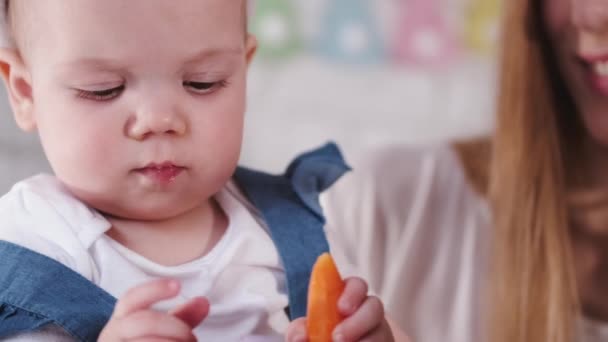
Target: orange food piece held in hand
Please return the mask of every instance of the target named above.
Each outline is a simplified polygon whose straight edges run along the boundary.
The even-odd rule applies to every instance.
[[[307,314],[307,327],[309,342],[332,342],[332,332],[343,319],[342,315],[338,312],[338,301],[344,291],[345,285],[332,258],[328,253],[324,253],[319,257],[314,265],[309,286]]]

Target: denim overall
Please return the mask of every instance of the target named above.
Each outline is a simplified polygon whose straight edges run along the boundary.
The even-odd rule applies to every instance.
[[[349,169],[335,144],[331,143],[318,149],[300,156],[292,162],[283,175],[272,175],[245,168],[238,168],[233,177],[249,200],[258,210],[269,229],[284,267],[287,282],[289,305],[286,311],[292,320],[306,315],[307,292],[312,266],[319,255],[330,250],[324,231],[325,222],[319,200],[319,194],[330,186]],[[11,243],[0,241],[0,338],[33,331],[50,324],[59,326],[79,341],[95,341],[112,314],[117,299],[79,274],[53,259]]]

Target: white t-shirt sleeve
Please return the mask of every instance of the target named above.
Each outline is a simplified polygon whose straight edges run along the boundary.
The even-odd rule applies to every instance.
[[[54,177],[46,175],[40,175],[21,182],[15,185],[10,192],[0,198],[0,239],[24,247],[58,261],[88,279],[92,280],[95,272],[92,260],[87,250],[90,244],[94,241],[110,227],[109,223],[99,214],[85,205],[68,193]]]
[[[61,225],[63,220],[44,196],[27,184],[17,184],[9,193],[0,198],[0,240],[8,242],[24,247],[58,261],[69,267],[75,268],[74,262],[67,252],[61,245],[61,235],[65,235],[66,228]]]

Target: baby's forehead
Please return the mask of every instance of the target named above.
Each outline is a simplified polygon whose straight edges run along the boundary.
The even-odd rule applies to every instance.
[[[14,47],[15,30],[17,30],[19,26],[10,22],[15,19],[14,7],[17,2],[16,0],[0,0],[0,47]],[[244,20],[244,27],[246,31],[247,25],[248,17],[250,17],[254,10],[254,0],[236,0],[241,1]],[[18,3],[21,11],[27,11],[27,6],[32,6],[32,2],[27,2],[30,0],[19,0]],[[34,5],[37,1],[33,1]]]

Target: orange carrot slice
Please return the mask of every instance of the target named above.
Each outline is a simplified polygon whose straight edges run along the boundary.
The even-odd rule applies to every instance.
[[[328,253],[324,253],[319,257],[314,265],[309,286],[307,316],[307,327],[309,342],[332,342],[332,333],[335,328],[343,319],[338,310],[338,301],[344,290],[345,284],[340,275],[332,258]]]

